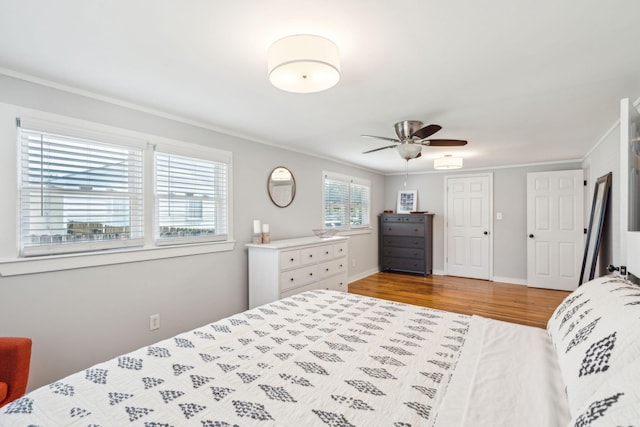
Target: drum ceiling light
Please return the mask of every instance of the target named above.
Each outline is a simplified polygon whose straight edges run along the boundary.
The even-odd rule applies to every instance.
[[[446,155],[442,158],[438,158],[434,159],[434,169],[438,170],[442,170],[457,169],[462,168],[463,164],[463,158],[459,157],[454,157],[451,155]]]
[[[340,80],[340,65],[338,48],[333,42],[323,37],[312,35],[295,35],[280,39],[272,44],[268,51],[268,72],[271,83],[276,87],[285,91],[297,93],[310,93],[322,91],[331,88]]]

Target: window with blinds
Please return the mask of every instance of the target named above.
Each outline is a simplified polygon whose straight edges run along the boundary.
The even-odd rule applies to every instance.
[[[338,228],[345,229],[368,228],[370,224],[370,185],[369,181],[333,173],[323,172],[323,223],[325,228]]]
[[[228,230],[228,164],[223,161],[212,161],[155,151],[155,166],[156,228],[155,232],[156,244],[161,245],[190,243],[227,240]]]
[[[143,205],[142,148],[123,146],[101,140],[87,139],[73,134],[73,130],[54,132],[19,122],[18,131],[20,150],[20,256],[47,255],[137,246],[143,245]]]

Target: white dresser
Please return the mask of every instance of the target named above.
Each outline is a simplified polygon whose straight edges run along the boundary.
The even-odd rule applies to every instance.
[[[302,238],[274,241],[268,244],[247,244],[248,250],[249,280],[249,308],[251,308],[302,292],[315,289],[347,290],[348,258],[348,237],[335,237],[323,239],[316,237],[306,237]]]

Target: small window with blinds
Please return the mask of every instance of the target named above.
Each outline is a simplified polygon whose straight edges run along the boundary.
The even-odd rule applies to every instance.
[[[227,240],[228,228],[228,164],[224,161],[215,161],[166,153],[158,150],[155,153],[155,180],[156,216],[155,239],[157,245],[165,245]]]
[[[323,223],[325,228],[338,228],[346,230],[370,227],[370,185],[369,181],[334,173],[323,172]]]
[[[18,133],[20,149],[20,254],[25,257],[91,251],[144,245],[143,205],[142,148],[110,143],[108,135],[94,139],[79,136],[82,132],[57,128],[52,131],[26,121],[18,122]]]

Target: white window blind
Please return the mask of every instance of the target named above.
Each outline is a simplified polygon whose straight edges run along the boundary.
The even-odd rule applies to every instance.
[[[142,150],[138,147],[131,147],[80,137],[71,130],[67,131],[58,129],[54,132],[28,127],[30,123],[18,121],[18,134],[20,149],[20,251],[22,256],[46,255],[137,246],[143,245]]]
[[[228,231],[228,164],[223,161],[212,161],[155,151],[156,243],[160,245],[190,243],[227,240]]]
[[[368,227],[370,226],[370,185],[368,181],[338,174],[325,172],[323,186],[323,223],[325,228],[335,228],[350,229]]]

